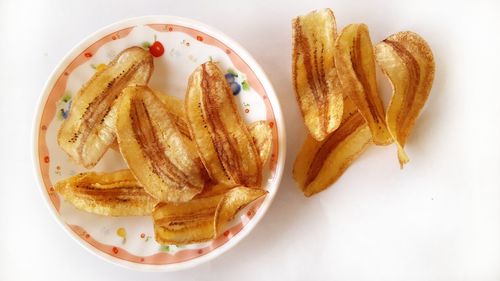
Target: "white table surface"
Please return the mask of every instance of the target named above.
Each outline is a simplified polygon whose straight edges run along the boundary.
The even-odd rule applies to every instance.
[[[0,280],[239,280],[500,280],[500,86],[499,1],[489,1],[387,1],[248,1],[18,1],[0,0]],[[279,193],[265,217],[249,236],[234,248],[217,259],[193,269],[172,273],[153,273],[135,272],[106,263],[79,246],[59,226],[49,212],[39,193],[32,166],[32,122],[37,100],[46,79],[61,58],[84,37],[98,29],[120,19],[148,14],[166,14],[193,18],[218,28],[243,45],[263,67],[274,85],[282,105],[287,127],[288,147],[286,169]],[[399,171],[394,148],[371,147],[332,188],[310,199],[304,197],[291,179],[291,166],[305,133],[291,86],[291,18],[322,6],[335,9],[339,28],[351,22],[364,22],[369,25],[374,43],[395,32],[410,29],[425,37],[433,49],[437,66],[436,78],[432,94],[408,144],[411,161],[403,171]]]

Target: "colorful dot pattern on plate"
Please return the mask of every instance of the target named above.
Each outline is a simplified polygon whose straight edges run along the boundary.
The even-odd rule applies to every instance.
[[[56,181],[86,170],[72,162],[57,145],[57,132],[61,124],[68,114],[72,100],[84,83],[97,71],[102,71],[113,57],[122,50],[131,46],[140,46],[148,50],[155,44],[154,72],[149,85],[153,88],[179,97],[183,97],[189,75],[200,64],[209,60],[216,61],[225,72],[227,80],[232,90],[242,116],[248,122],[266,119],[273,125],[276,123],[272,107],[263,86],[253,71],[233,50],[217,39],[207,34],[185,26],[170,24],[147,24],[127,27],[108,34],[90,44],[67,64],[48,91],[38,127],[38,158],[42,179],[49,198],[61,219],[84,241],[101,252],[116,258],[135,263],[155,265],[178,263],[202,256],[221,246],[238,234],[252,218],[258,210],[262,200],[248,208],[229,227],[221,236],[211,242],[186,246],[160,245],[155,242],[151,217],[107,217],[86,213],[61,200],[52,187]],[[93,170],[98,171],[108,171],[127,168],[119,153],[110,149]],[[273,126],[273,150],[270,162],[266,166],[264,175],[268,187],[275,178],[278,150],[277,126]]]

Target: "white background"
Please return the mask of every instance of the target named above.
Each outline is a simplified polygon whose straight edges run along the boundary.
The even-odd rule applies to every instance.
[[[500,2],[488,1],[302,1],[165,1],[0,1],[0,280],[215,280],[500,280],[500,32]],[[233,249],[213,261],[189,270],[173,273],[147,273],[130,271],[104,262],[77,245],[59,226],[49,212],[39,193],[31,162],[32,120],[43,84],[58,62],[79,41],[97,29],[121,19],[150,14],[165,14],[192,18],[216,27],[244,46],[264,68],[275,87],[283,109],[287,129],[288,147],[286,169],[280,191],[265,217],[249,236]],[[428,103],[407,146],[411,161],[403,171],[399,170],[394,147],[372,147],[358,160],[332,188],[309,199],[300,193],[291,178],[291,168],[305,132],[291,87],[291,18],[323,6],[333,8],[340,28],[351,22],[364,22],[369,25],[373,41],[377,42],[399,30],[412,30],[421,34],[433,48],[437,67],[435,83]]]

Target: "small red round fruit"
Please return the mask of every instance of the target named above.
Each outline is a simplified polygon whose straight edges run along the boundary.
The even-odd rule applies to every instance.
[[[159,57],[163,55],[164,51],[164,47],[163,46],[159,41],[155,41],[149,48],[150,53],[155,57]]]

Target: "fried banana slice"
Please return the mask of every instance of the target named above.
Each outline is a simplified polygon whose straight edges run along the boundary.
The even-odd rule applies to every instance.
[[[228,222],[232,220],[238,211],[257,199],[267,194],[266,190],[249,188],[240,186],[209,196],[201,198],[196,198],[187,202],[160,202],[154,209],[152,214],[156,241],[161,244],[166,244],[181,245],[204,242],[214,239],[220,234]]]
[[[335,18],[331,9],[323,9],[295,18],[292,23],[293,27],[293,51],[292,70],[294,90],[307,128],[311,136],[320,141],[324,139],[339,126],[342,116],[343,104],[343,96],[339,78],[337,74],[334,58],[334,45],[337,35]]]
[[[293,169],[293,177],[307,198],[327,188],[337,180],[345,171],[349,166],[370,144],[372,139],[370,131],[364,119],[358,111],[350,99],[346,99],[345,104],[343,120],[340,127],[323,141],[319,142],[310,136],[308,136],[296,158]]]
[[[95,214],[109,216],[142,216],[149,215],[158,201],[147,193],[135,178],[129,169],[120,171],[105,173],[98,173],[94,172],[82,173],[60,181],[55,184],[54,188],[66,201],[72,204],[77,208]]]
[[[248,128],[253,141],[255,144],[260,157],[261,164],[264,165],[268,160],[270,158],[272,145],[272,131],[268,121],[256,121],[248,125]]]
[[[224,195],[224,193],[218,195],[196,199],[186,202],[161,202],[155,207],[152,214],[155,234],[155,239],[159,244],[180,245],[205,242],[215,238],[214,219],[215,213],[218,205]]]
[[[262,165],[266,163],[270,157],[272,145],[272,131],[268,121],[260,120],[249,124],[247,127],[260,157]],[[182,99],[155,91],[158,96],[167,107],[171,117],[174,121],[181,133],[191,138],[188,125],[187,124],[184,108],[184,102]]]
[[[188,138],[181,134],[171,119],[165,106],[147,86],[132,86],[125,88],[119,100],[116,129],[120,151],[128,165],[138,180],[152,196],[162,201],[187,201],[202,191],[206,180],[205,171],[196,151],[196,147]]]
[[[384,107],[378,92],[375,69],[375,64],[372,45],[366,24],[351,24],[344,28],[335,43],[335,62],[340,80],[345,94],[350,97],[367,123],[373,136],[373,142],[378,145],[389,145],[393,140],[387,128],[385,121]]]
[[[268,194],[266,190],[252,188],[242,187],[235,187],[225,193],[218,205],[215,214],[215,238],[222,233],[227,225],[235,216],[239,211],[248,205],[256,200]]]
[[[393,88],[393,94],[386,113],[386,120],[388,128],[398,147],[398,157],[401,168],[410,160],[404,150],[405,144],[418,116],[429,96],[434,78],[435,68],[435,64],[432,52],[429,46],[422,37],[415,33],[407,31],[408,32],[400,32],[390,36],[374,47],[376,60],[382,71],[388,77]]]
[[[257,149],[245,124],[238,112],[230,89],[223,74],[215,63],[207,62],[198,67],[190,77],[186,97],[186,113],[191,135],[197,147],[202,160],[211,178],[217,182],[224,183],[230,185],[235,183],[239,185],[250,186],[260,186],[262,178],[262,167]]]
[[[59,130],[57,140],[60,147],[77,163],[87,168],[91,168],[96,165],[108,148],[116,140],[114,129],[116,118],[116,100],[124,88],[130,84],[145,84],[149,81],[153,68],[153,60],[150,53],[138,47],[132,47],[122,51],[103,71],[97,71],[91,79],[82,87],[74,98],[68,117],[62,124]]]

